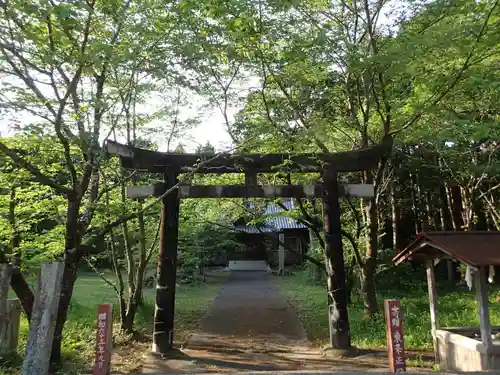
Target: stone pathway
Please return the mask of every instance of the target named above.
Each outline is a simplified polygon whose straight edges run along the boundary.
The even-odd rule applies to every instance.
[[[211,308],[201,323],[201,331],[206,335],[211,335],[241,339],[252,339],[260,341],[266,341],[270,340],[274,342],[293,341],[307,342],[306,332],[295,313],[284,298],[275,284],[266,272],[252,271],[238,271],[232,273],[220,293],[215,299]]]
[[[354,358],[330,359],[323,356],[320,349],[312,345],[307,339],[306,333],[297,315],[282,295],[277,286],[266,272],[235,271],[228,279],[201,323],[200,332],[193,334],[183,346],[176,359],[154,359],[145,365],[143,373],[180,373],[264,371],[309,371],[313,370],[332,371],[387,371],[387,354],[382,352],[376,353],[365,353]]]

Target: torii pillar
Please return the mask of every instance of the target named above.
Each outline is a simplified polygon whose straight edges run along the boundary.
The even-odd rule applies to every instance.
[[[162,209],[160,235],[160,245],[158,258],[157,273],[156,299],[154,315],[154,330],[153,337],[152,352],[158,354],[164,354],[173,348],[173,337],[175,302],[176,274],[177,266],[177,256],[180,200],[176,189],[162,199]],[[178,181],[178,171],[169,168],[165,173],[165,191],[171,189]]]
[[[340,193],[337,178],[337,173],[327,170],[323,175],[324,192],[323,197],[324,225],[325,243],[325,263],[327,275],[328,320],[329,321],[330,343],[332,349],[339,349],[346,350],[351,348],[350,330],[349,325],[347,305],[347,290],[341,232],[341,215],[339,197]]]

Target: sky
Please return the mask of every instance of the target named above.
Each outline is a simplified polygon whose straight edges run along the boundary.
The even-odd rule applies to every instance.
[[[228,150],[231,146],[231,139],[227,131],[223,115],[216,107],[203,112],[198,126],[189,130],[185,136],[175,141],[172,147],[176,147],[179,143],[183,145],[187,152],[194,152],[198,145],[203,145],[209,142],[218,150]],[[18,122],[23,123],[28,123],[36,119],[34,117],[18,113],[14,117],[0,118],[0,137],[7,137],[15,134],[11,125]],[[181,113],[182,111],[188,116],[195,116],[197,112],[190,108],[181,108]],[[232,108],[228,113],[229,120],[232,121],[237,110],[236,108]],[[159,142],[160,150],[167,151],[164,142]]]
[[[200,122],[196,128],[189,130],[183,138],[175,140],[170,146],[170,149],[175,148],[179,143],[183,145],[186,151],[193,152],[198,145],[203,145],[209,142],[219,151],[231,149],[231,139],[226,129],[226,125],[222,114],[218,108],[214,107],[204,110],[200,115],[200,109],[192,107],[181,107],[180,111],[184,117],[194,117],[199,116]],[[34,120],[33,116],[26,115],[18,112],[14,116],[6,117],[0,117],[0,137],[5,137],[15,134],[10,128],[13,123],[28,123]],[[380,24],[390,24],[389,20],[397,13],[396,9],[400,8],[402,4],[399,0],[389,0],[388,4],[385,9],[393,12],[393,15],[387,14],[382,14],[379,20]],[[245,77],[248,78],[247,82],[238,84],[239,87],[233,87],[239,94],[240,98],[255,86],[258,81],[258,77]],[[159,135],[155,135],[153,140],[159,145],[161,151],[167,151],[166,146],[166,142],[167,134],[164,138]],[[160,97],[152,97],[146,106],[152,108],[164,100]],[[229,121],[232,122],[236,113],[239,108],[234,106],[228,110]],[[191,103],[196,103],[201,98],[189,97]],[[117,141],[123,141],[121,138]]]
[[[199,145],[203,145],[209,142],[218,150],[226,150],[230,147],[231,139],[227,131],[222,113],[217,109],[212,109],[202,121],[199,126],[188,132],[189,137],[194,140],[186,142],[186,147],[188,151],[193,151]],[[234,113],[230,113],[230,121],[232,121],[234,117]]]
[[[175,149],[180,143],[187,152],[194,152],[199,145],[204,145],[208,142],[214,146],[218,151],[227,151],[233,147],[230,136],[227,131],[225,120],[223,114],[217,106],[208,104],[208,99],[191,92],[185,101],[179,108],[179,118],[182,122],[190,118],[197,118],[199,122],[198,126],[188,130],[181,138],[173,140],[167,148],[169,133],[168,128],[173,121],[172,117],[154,120],[146,126],[153,135],[148,137],[158,145],[160,151],[167,151]],[[0,113],[0,138],[11,136],[16,133],[15,128],[35,122],[46,121],[24,111],[18,111],[14,113]],[[137,108],[137,114],[150,115],[167,106],[171,111],[175,108],[173,103],[179,104],[177,96],[170,92],[160,92],[153,91],[144,103],[139,104]],[[238,97],[235,102],[230,102],[227,110],[228,122],[232,122],[236,113],[242,108],[242,99],[260,83],[258,77],[248,76],[242,81],[235,82],[234,87],[230,87],[229,92],[237,93]],[[23,83],[14,79],[2,77],[1,82],[7,82],[15,86],[24,87]],[[53,93],[49,87],[44,85],[39,85],[39,89],[49,98],[53,98]],[[104,128],[101,132],[101,143],[109,133]],[[118,134],[117,141],[125,143],[125,137]],[[166,129],[164,133],[156,131],[160,128]],[[2,96],[10,96],[5,90]],[[147,134],[143,132],[138,135]]]

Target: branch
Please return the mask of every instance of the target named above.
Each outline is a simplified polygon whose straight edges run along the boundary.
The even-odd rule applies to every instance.
[[[74,191],[63,186],[57,183],[52,179],[44,174],[35,166],[19,156],[15,151],[11,149],[2,142],[0,142],[0,152],[10,157],[14,162],[22,167],[32,174],[36,179],[40,183],[44,185],[48,186],[52,188],[60,194],[67,196],[72,195]]]
[[[96,237],[91,241],[91,244],[96,242],[96,241],[104,236],[112,229],[130,220],[137,218],[140,213],[145,211],[150,208],[159,203],[167,196],[171,193],[175,191],[178,187],[197,173],[197,171],[205,165],[210,163],[226,154],[227,153],[220,153],[198,164],[198,166],[191,171],[185,174],[183,179],[178,182],[164,193],[160,196],[155,199],[151,202],[143,206],[142,210],[122,216],[110,223],[109,223],[103,227],[96,233]],[[94,229],[88,229],[84,234],[86,235],[96,231]]]
[[[118,289],[115,284],[113,284],[110,280],[106,278],[104,274],[97,269],[87,257],[83,257],[83,258],[87,263],[90,268],[99,276],[100,276],[103,281],[114,289],[117,295],[120,296],[120,291],[119,293]]]
[[[302,205],[303,212],[313,221],[309,223],[299,218],[297,220],[308,227],[309,229],[313,230],[319,241],[322,248],[324,248],[325,244],[319,233],[318,226],[316,222],[305,210]],[[363,265],[363,261],[356,243],[353,237],[349,233],[344,230],[341,230],[341,235],[347,238],[351,244],[357,262],[360,267],[364,266]],[[278,203],[279,206],[286,210],[289,210],[282,203]]]
[[[281,133],[283,137],[287,137],[293,143],[293,137],[286,131],[280,127],[272,117],[265,91],[267,85],[268,77],[265,67],[264,61],[262,56],[262,71],[263,77],[262,88],[260,91],[262,98],[263,103],[267,118],[270,124],[271,124]]]
[[[160,230],[161,226],[161,222],[159,220],[158,225],[156,232],[155,238],[149,249],[148,254],[146,258],[146,264],[149,264],[149,262],[153,254],[159,239]]]
[[[500,183],[496,184],[498,185],[495,185],[487,190],[487,191],[481,193],[481,194],[478,198],[478,199],[482,199],[484,197],[488,194],[494,191],[499,188],[500,188]]]
[[[354,256],[359,267],[362,268],[364,264],[357,245],[354,239],[351,234],[346,231],[342,229],[341,230],[341,235],[348,239],[351,244],[352,248],[353,248]]]
[[[311,223],[311,225],[310,229],[312,230],[316,237],[319,243],[320,247],[324,249],[325,247],[325,243],[320,233],[321,223],[319,222],[313,217],[309,214],[303,205],[302,201],[299,199],[298,201],[301,212]]]
[[[489,21],[495,8],[498,6],[500,0],[496,0],[494,4],[488,13],[487,16],[477,37],[474,46],[468,54],[461,68],[452,80],[448,87],[441,92],[431,103],[431,106],[435,105],[441,101],[458,83],[468,68],[472,65],[471,61],[474,54],[475,50],[486,30]],[[395,130],[390,133],[391,135],[395,135],[406,129],[412,125],[421,118],[424,114],[426,110],[421,110],[411,118],[400,128]],[[430,100],[436,95],[439,90],[443,88],[445,84],[443,84],[434,94],[430,96],[428,100]],[[479,61],[475,61],[472,63],[476,63]]]
[[[477,189],[487,175],[487,171],[490,166],[491,166],[493,154],[496,152],[497,148],[493,148],[493,150],[489,153],[487,162],[485,166],[484,167],[483,171],[477,181],[474,187],[474,189]]]
[[[120,186],[127,181],[133,177],[137,172],[138,171],[133,171],[132,173],[127,176],[120,179],[117,183],[110,185],[105,188],[101,189],[99,193],[94,201],[95,202],[99,201],[102,197],[105,194]],[[105,177],[103,173],[101,170],[101,172],[103,175],[103,177]]]
[[[385,116],[383,114],[380,108],[380,105],[377,94],[375,90],[375,85],[372,86],[373,92],[374,97],[376,101],[377,111],[380,117],[383,124],[384,135],[389,134],[390,128],[390,112],[391,108],[388,97],[386,91],[386,86],[384,77],[382,72],[377,66],[376,70],[380,87],[383,104],[384,104]],[[369,4],[368,0],[364,0],[364,7],[366,16],[367,30],[372,51],[374,56],[378,56],[379,54],[377,43],[375,39],[374,31],[372,23],[372,19],[370,15]],[[376,13],[377,13],[381,10],[379,9]]]
[[[301,122],[303,127],[309,130],[308,122],[301,112],[302,112],[300,108],[294,103],[293,99],[286,89],[283,85],[280,79],[273,71],[269,64],[266,64],[268,70],[274,77],[276,82],[282,93],[287,99],[289,104],[295,112]],[[316,144],[323,152],[328,153],[329,151],[328,147],[317,137],[313,133],[313,138]]]
[[[9,73],[14,75],[23,81],[25,85],[29,88],[41,103],[47,108],[50,113],[54,116],[56,115],[56,111],[50,103],[50,102],[40,90],[35,83],[33,79],[29,74],[25,65],[24,64],[25,73],[23,73],[12,59],[8,55],[2,47],[1,50],[6,62],[11,66],[13,73]]]

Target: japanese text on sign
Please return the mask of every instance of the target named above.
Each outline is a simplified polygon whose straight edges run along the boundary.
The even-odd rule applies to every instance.
[[[97,362],[98,366],[102,369],[104,367],[105,355],[105,347],[106,341],[105,336],[106,322],[107,314],[105,313],[100,313],[98,317],[98,335],[99,339],[98,344],[98,351]]]
[[[392,326],[395,327],[399,327],[400,325],[400,320],[399,311],[400,311],[399,307],[395,306],[392,306],[390,312],[391,310],[391,318]]]
[[[392,372],[401,372],[406,370],[404,349],[403,326],[403,319],[401,309],[400,301],[396,300],[384,300],[384,307],[386,320],[387,342],[388,347],[389,367]]]
[[[112,336],[112,305],[101,304],[98,308],[97,321],[96,348],[96,355],[93,375],[108,375],[110,372],[111,348]]]

